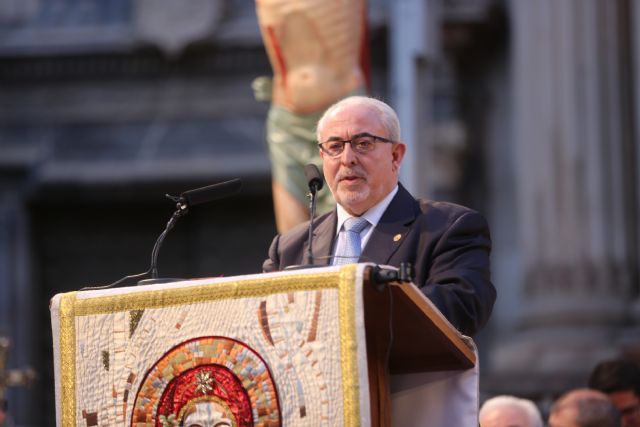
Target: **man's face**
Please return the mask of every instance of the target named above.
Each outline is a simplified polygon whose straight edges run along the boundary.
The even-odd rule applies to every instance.
[[[622,416],[622,427],[640,427],[640,397],[635,394],[633,390],[626,390],[624,391],[619,391],[607,394]]]
[[[406,148],[404,144],[377,142],[373,151],[363,154],[359,154],[352,149],[351,144],[345,144],[344,150],[338,157],[332,157],[320,150],[323,161],[323,168],[326,180],[335,200],[350,214],[358,216],[362,214],[379,202],[394,188],[398,181],[398,171]],[[324,142],[332,138],[337,138],[343,140],[351,140],[352,136],[364,133],[389,138],[388,134],[381,124],[377,113],[369,108],[357,105],[346,105],[334,111],[325,119],[323,127],[320,131],[320,142]]]

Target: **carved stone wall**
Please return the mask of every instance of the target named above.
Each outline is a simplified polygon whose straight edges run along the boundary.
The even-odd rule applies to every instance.
[[[492,352],[491,365],[498,379],[493,385],[500,390],[506,384],[523,393],[534,395],[554,394],[585,383],[589,371],[601,359],[624,353],[632,344],[624,339],[626,329],[636,327],[633,312],[638,296],[638,192],[636,179],[638,142],[634,135],[631,60],[632,35],[628,1],[562,1],[545,0],[534,2],[510,1],[514,90],[514,132],[519,247],[522,261],[520,308],[517,324]]]

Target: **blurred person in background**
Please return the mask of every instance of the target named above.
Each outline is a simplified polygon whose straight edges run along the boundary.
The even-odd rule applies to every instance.
[[[563,395],[555,401],[551,408],[548,423],[548,427],[622,427],[621,418],[617,409],[605,394],[599,391],[585,388],[571,390]]]
[[[11,422],[10,417],[8,413],[8,402],[5,398],[0,398],[0,427],[11,427],[14,425],[12,421]]]
[[[480,427],[543,427],[544,425],[542,417],[536,405],[530,400],[508,395],[501,395],[486,400],[480,409],[479,416]]]
[[[632,361],[620,359],[615,360],[604,361],[595,366],[589,377],[588,386],[604,393],[608,396],[621,414],[623,427],[640,427],[640,366]]]

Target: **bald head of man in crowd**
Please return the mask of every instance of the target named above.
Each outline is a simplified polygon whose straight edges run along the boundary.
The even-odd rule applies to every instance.
[[[597,390],[583,388],[569,391],[556,400],[551,409],[548,424],[549,427],[620,427],[621,423],[620,414],[607,395]]]

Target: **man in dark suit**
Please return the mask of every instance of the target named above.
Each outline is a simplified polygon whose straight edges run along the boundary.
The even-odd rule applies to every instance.
[[[399,168],[407,147],[400,142],[400,130],[397,115],[387,104],[373,98],[354,96],[340,101],[329,108],[318,122],[317,133],[325,178],[337,205],[336,210],[314,219],[313,254],[315,264],[333,264],[359,261],[398,266],[402,263],[411,263],[416,271],[414,282],[456,328],[465,334],[472,336],[484,326],[491,313],[496,294],[490,279],[489,257],[491,246],[488,226],[484,218],[473,210],[452,203],[416,200],[398,181]],[[281,270],[288,266],[308,263],[308,222],[274,238],[269,251],[269,257],[262,266],[265,272]],[[366,219],[364,228],[356,232],[360,253],[359,257],[346,258],[342,249],[350,238],[345,228],[351,217]]]

